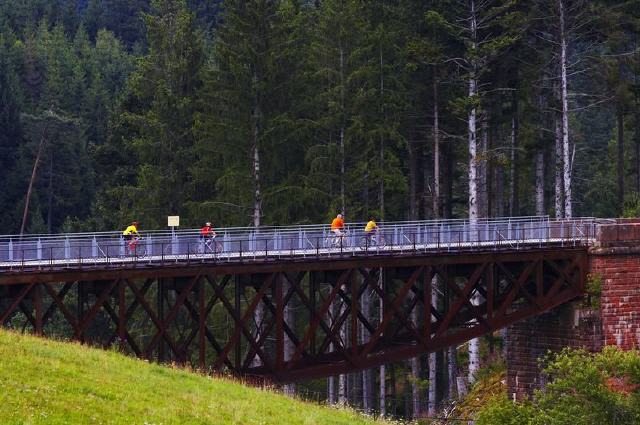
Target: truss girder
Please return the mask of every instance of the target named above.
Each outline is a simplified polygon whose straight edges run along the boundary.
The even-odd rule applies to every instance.
[[[0,276],[0,324],[46,336],[64,336],[86,343],[105,347],[116,346],[122,351],[151,360],[187,363],[205,370],[261,377],[273,381],[286,382],[347,373],[413,357],[466,341],[544,312],[583,294],[587,271],[587,251],[580,248],[559,250],[467,255],[443,255],[380,260],[356,259],[334,262],[283,263],[227,267],[200,266],[95,272],[31,275],[29,281]]]

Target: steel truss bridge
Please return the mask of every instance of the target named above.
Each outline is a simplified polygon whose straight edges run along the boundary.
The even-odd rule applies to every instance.
[[[290,382],[351,372],[414,357],[474,338],[554,308],[583,294],[588,267],[587,249],[595,237],[597,221],[590,218],[558,221],[543,217],[482,220],[474,224],[461,220],[380,223],[382,237],[372,240],[362,237],[363,223],[350,224],[346,238],[333,239],[327,226],[306,226],[218,229],[218,249],[207,250],[196,229],[176,232],[146,232],[135,253],[128,253],[119,233],[19,236],[0,236],[0,325],[41,335],[63,337],[102,347],[116,346],[124,352],[155,361],[188,363],[205,370],[259,377],[278,382]]]

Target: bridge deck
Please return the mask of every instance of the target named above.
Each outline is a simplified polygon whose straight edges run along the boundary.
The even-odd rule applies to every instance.
[[[375,240],[367,239],[361,229],[365,226],[360,223],[350,223],[345,238],[335,238],[326,225],[306,226],[270,227],[257,229],[241,228],[219,229],[214,248],[209,249],[200,238],[197,230],[174,232],[146,232],[133,253],[129,251],[121,235],[117,233],[92,233],[61,235],[42,235],[22,237],[0,236],[0,273],[68,269],[101,269],[107,267],[135,267],[167,265],[174,263],[233,263],[255,261],[285,260],[297,258],[343,258],[347,256],[397,256],[402,254],[484,251],[515,251],[525,249],[589,245],[594,239],[597,220],[589,218],[555,221],[543,216],[518,218],[485,220],[475,224],[462,220],[452,220],[382,223],[380,234]]]

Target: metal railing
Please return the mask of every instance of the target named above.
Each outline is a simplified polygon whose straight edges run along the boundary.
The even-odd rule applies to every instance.
[[[216,230],[218,236],[212,245],[201,238],[197,229],[174,231],[145,231],[134,249],[129,249],[120,232],[79,233],[58,235],[0,236],[0,271],[31,269],[53,269],[62,267],[131,266],[185,262],[216,262],[269,261],[275,259],[302,257],[334,257],[372,255],[393,255],[422,252],[429,253],[488,250],[516,250],[550,246],[573,246],[590,244],[594,240],[597,224],[605,221],[592,218],[582,218],[558,221],[544,216],[492,219],[483,219],[473,224],[466,220],[441,220],[379,223],[379,232],[373,236],[364,234],[364,223],[347,223],[345,235],[338,237],[331,232],[329,225],[276,226],[256,228],[225,228]]]

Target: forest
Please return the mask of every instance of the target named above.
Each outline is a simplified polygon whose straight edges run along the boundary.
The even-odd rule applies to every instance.
[[[182,226],[195,227],[211,220],[215,226],[252,226],[326,222],[341,211],[348,221],[462,218],[544,215],[559,218],[637,216],[640,212],[640,0],[20,0],[0,0],[0,224],[5,234],[118,230],[134,219],[140,221],[142,230],[164,228],[167,215],[180,215]],[[418,381],[404,381],[416,391]]]

